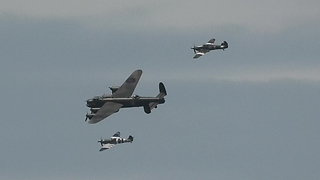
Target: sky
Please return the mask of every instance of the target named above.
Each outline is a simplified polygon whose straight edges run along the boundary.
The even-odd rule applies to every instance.
[[[319,58],[320,2],[315,0],[301,1],[278,0],[262,1],[245,0],[240,2],[234,0],[220,1],[181,1],[156,1],[136,0],[108,1],[96,0],[90,1],[58,0],[54,1],[32,0],[28,1],[14,0],[3,0],[0,4],[0,93],[0,118],[0,180],[45,179],[53,180],[62,179],[131,179],[136,180],[161,179],[267,180],[271,179],[282,180],[319,179],[320,153],[320,110],[320,65]],[[167,90],[166,102],[146,115],[142,108],[122,109],[117,113],[94,125],[83,122],[88,109],[85,105],[88,98],[110,92],[107,87],[121,85],[135,69],[143,69],[143,74],[134,93],[144,96],[154,96],[158,94],[158,83],[163,81]],[[204,43],[214,37],[217,44],[227,40],[229,46],[228,50],[211,52],[196,60],[192,59],[194,55],[190,47]],[[109,138],[118,130],[123,138],[133,135],[134,143],[120,144],[107,151],[99,152],[100,146],[97,141],[102,137]]]

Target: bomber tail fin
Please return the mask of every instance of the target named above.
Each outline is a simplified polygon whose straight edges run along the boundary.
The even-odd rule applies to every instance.
[[[159,94],[156,96],[162,98],[167,95],[167,93],[164,85],[161,81],[159,84]]]
[[[164,98],[167,94],[164,84],[161,82],[159,84],[159,94],[155,97],[158,98]],[[149,105],[151,111],[154,107],[155,109],[159,103],[157,102],[153,102],[149,104]]]

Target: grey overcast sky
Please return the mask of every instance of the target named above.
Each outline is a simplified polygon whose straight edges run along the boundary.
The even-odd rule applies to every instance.
[[[279,0],[261,1],[245,0],[207,1],[203,0],[191,1],[175,1],[123,0],[119,1],[97,0],[88,1],[60,0],[51,1],[37,0],[2,0],[0,4],[0,81],[1,85],[0,124],[0,180],[108,179],[159,180],[165,179],[264,180],[316,180],[320,179],[320,95],[320,50],[320,1]],[[165,103],[147,115],[142,108],[124,109],[97,124],[90,125],[84,121],[87,110],[85,103],[86,99],[109,92],[108,86],[120,85],[135,69],[143,69],[143,74],[134,93],[149,96],[158,94],[158,82],[163,81],[168,91]],[[194,61],[192,47],[206,42],[215,37],[217,44],[225,40],[230,44],[228,50],[211,52]],[[101,153],[97,142],[101,137],[108,138],[118,130],[125,139],[131,133],[135,138],[133,143],[119,145]]]

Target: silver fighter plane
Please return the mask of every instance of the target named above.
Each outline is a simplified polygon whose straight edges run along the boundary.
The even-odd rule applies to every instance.
[[[107,149],[109,149],[113,147],[117,144],[125,143],[130,142],[132,143],[133,142],[133,138],[130,134],[129,137],[126,139],[120,138],[120,132],[115,133],[110,139],[102,139],[102,138],[98,141],[101,145],[101,149],[98,151],[103,151]]]
[[[225,50],[227,47],[228,49],[228,43],[225,41],[222,42],[221,45],[214,45],[215,39],[213,39],[209,40],[206,44],[199,46],[195,46],[195,44],[193,48],[190,49],[193,49],[195,54],[194,59],[198,58],[202,56],[206,53],[212,50],[220,49]]]
[[[107,95],[105,94],[101,96],[96,96],[93,98],[87,100],[87,107],[89,107],[91,112],[86,114],[86,122],[89,118],[89,124],[93,124],[99,122],[114,113],[118,112],[120,108],[139,107],[143,107],[145,112],[145,113],[149,114],[153,108],[157,108],[157,104],[163,104],[165,101],[164,97],[168,94],[167,93],[164,85],[161,81],[159,84],[159,94],[155,97],[144,97],[136,95],[132,96],[134,90],[142,74],[142,70],[137,70],[132,73],[120,87],[109,87],[113,94]]]

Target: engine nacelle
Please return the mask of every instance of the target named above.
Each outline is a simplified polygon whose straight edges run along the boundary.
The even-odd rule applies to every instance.
[[[101,109],[99,108],[90,108],[90,111],[95,114],[97,112]]]
[[[86,114],[86,117],[90,119],[96,114]]]

